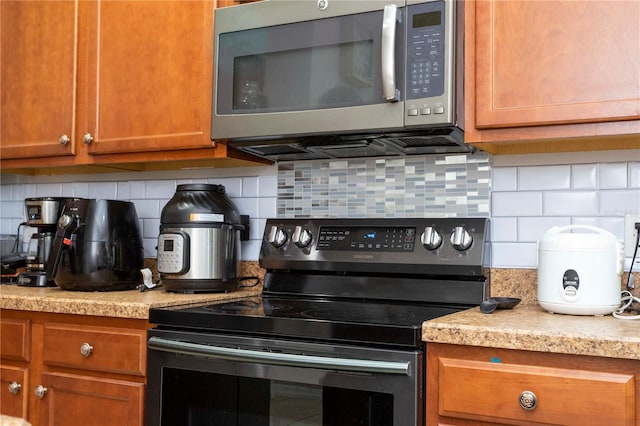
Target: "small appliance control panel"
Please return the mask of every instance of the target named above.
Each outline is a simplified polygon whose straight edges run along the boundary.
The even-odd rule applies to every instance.
[[[181,232],[173,233],[161,233],[158,238],[157,269],[159,273],[174,274],[181,274],[186,272],[189,268],[188,260],[189,240],[189,236]]]
[[[266,268],[285,269],[321,269],[350,271],[365,269],[372,272],[387,272],[390,264],[405,267],[412,273],[435,273],[440,268],[439,273],[460,273],[460,267],[481,268],[489,263],[485,256],[488,231],[488,218],[396,218],[332,219],[267,219],[260,255],[261,265]]]

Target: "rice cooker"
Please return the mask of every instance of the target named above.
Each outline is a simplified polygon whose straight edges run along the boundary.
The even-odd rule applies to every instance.
[[[624,256],[623,243],[608,231],[595,227],[583,225],[571,225],[562,227],[554,227],[547,231],[538,243],[538,282],[537,295],[539,305],[549,312],[576,315],[608,315],[621,306],[621,278],[623,270]]]
[[[227,196],[224,185],[200,184],[183,184],[177,186],[176,192],[162,210],[157,250],[157,266],[161,282],[166,291],[182,293],[213,292],[232,291],[237,289],[239,281],[240,241],[248,239],[249,216],[239,215],[237,208]]]

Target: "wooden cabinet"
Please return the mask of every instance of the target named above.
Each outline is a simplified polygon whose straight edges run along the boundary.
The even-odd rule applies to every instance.
[[[79,424],[94,424],[98,415],[101,424],[112,424],[138,426],[144,423],[144,397],[146,377],[146,338],[149,325],[146,320],[136,320],[34,312],[3,310],[0,325],[2,330],[0,353],[1,358],[2,386],[0,394],[0,413],[25,418],[35,425],[54,424],[74,425]],[[13,383],[19,384],[19,389],[11,393],[9,386]]]
[[[481,0],[465,2],[465,140],[492,153],[518,153],[640,148],[640,25],[640,3],[635,1],[536,1]]]
[[[492,424],[504,424],[527,425],[533,424],[600,425],[640,425],[640,417],[637,413],[640,400],[640,361],[520,351],[428,343],[427,351],[427,424],[471,425]]]
[[[0,156],[3,170],[9,169],[99,165],[135,170],[145,170],[144,164],[206,160],[223,165],[251,165],[255,159],[227,148],[223,143],[213,143],[210,139],[212,86],[213,18],[214,1],[197,0],[193,1],[84,1],[34,2],[19,0],[7,0],[0,3],[1,59]]]

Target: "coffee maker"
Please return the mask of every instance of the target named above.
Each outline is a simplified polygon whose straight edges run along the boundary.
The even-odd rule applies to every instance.
[[[25,199],[25,205],[27,216],[26,225],[37,228],[37,232],[33,233],[30,239],[28,249],[26,256],[26,269],[18,277],[17,283],[19,286],[36,287],[56,286],[54,282],[47,266],[50,253],[53,245],[53,241],[56,233],[57,222],[65,202],[65,198],[55,197],[38,197]]]

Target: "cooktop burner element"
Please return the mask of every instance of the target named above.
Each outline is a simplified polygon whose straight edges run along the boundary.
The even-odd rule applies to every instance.
[[[150,321],[161,326],[176,327],[210,332],[244,334],[357,344],[421,347],[421,322],[480,304],[489,294],[488,282],[484,274],[487,218],[424,218],[419,219],[271,219],[267,221],[260,254],[260,265],[267,270],[262,296],[201,306],[151,309]]]

